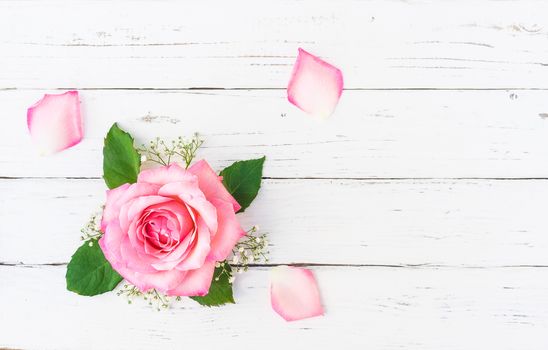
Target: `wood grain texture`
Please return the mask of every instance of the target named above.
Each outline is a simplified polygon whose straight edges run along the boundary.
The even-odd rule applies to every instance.
[[[41,97],[42,91],[0,91],[1,116],[12,121],[0,128],[0,177],[100,177],[102,173],[102,148],[104,135],[115,121],[132,132],[139,142],[147,142],[156,136],[167,138],[200,132],[206,141],[198,156],[207,158],[215,168],[221,169],[236,160],[266,156],[264,177],[379,178],[456,178],[468,177],[513,178],[548,177],[548,148],[546,144],[548,119],[541,116],[548,111],[548,100],[544,91],[345,91],[334,117],[325,122],[312,119],[287,102],[284,91],[201,91],[191,92],[169,91],[82,91],[81,96],[86,131],[84,141],[72,149],[51,157],[40,157],[31,144],[25,120],[26,108]]]
[[[234,286],[237,304],[219,308],[204,308],[188,299],[176,305],[171,310],[156,312],[140,301],[128,306],[124,299],[112,293],[91,298],[81,297],[66,291],[64,285],[64,267],[0,267],[0,280],[11,282],[2,286],[0,322],[3,326],[0,346],[19,347],[31,350],[59,350],[75,348],[106,349],[195,348],[212,348],[235,349],[247,348],[292,349],[306,347],[329,348],[343,345],[348,348],[401,349],[473,349],[480,348],[513,349],[545,349],[544,339],[548,325],[548,283],[545,277],[547,269],[525,268],[477,269],[418,269],[329,267],[313,268],[320,287],[327,314],[323,317],[288,324],[270,309],[268,289],[269,281],[268,269],[255,269],[238,276]]]
[[[546,19],[548,3],[536,0],[490,1],[338,1],[292,0],[267,3],[247,0],[226,2],[216,1],[141,1],[137,2],[69,1],[0,1],[0,66],[4,67],[0,80],[0,88],[56,88],[60,87],[161,88],[217,87],[224,88],[285,88],[299,45],[340,66],[344,74],[347,88],[548,88],[548,53]]]
[[[269,235],[271,263],[314,263],[318,264],[464,266],[548,265],[545,208],[541,204],[548,196],[548,180],[531,181],[471,180],[449,181],[363,181],[341,180],[265,180],[257,199],[240,217],[243,226],[249,228],[256,224]],[[0,192],[3,196],[0,214],[0,232],[11,233],[0,235],[0,262],[32,264],[65,263],[80,244],[80,229],[85,224],[87,217],[103,204],[105,186],[101,180],[36,179],[0,180]]]

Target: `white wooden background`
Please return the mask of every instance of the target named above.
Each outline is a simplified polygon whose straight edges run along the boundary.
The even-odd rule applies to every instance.
[[[238,1],[27,1],[0,1],[0,349],[246,349],[339,348],[376,349],[547,349],[548,341],[548,2],[532,0],[476,1]],[[288,324],[271,310],[268,293],[269,266],[256,266],[235,281],[236,305],[208,309],[187,301],[159,314],[140,302],[130,306],[113,293],[87,299],[65,291],[65,265],[79,243],[79,229],[104,199],[101,172],[102,137],[115,120],[143,141],[155,136],[169,137],[200,132],[207,140],[201,152],[218,170],[235,160],[266,154],[264,185],[255,203],[241,218],[245,225],[259,224],[270,236],[272,265],[296,263],[315,270],[327,316]],[[38,157],[26,130],[26,108],[47,92],[59,92],[68,89],[79,89],[85,118],[85,139],[78,146],[52,157]],[[341,67],[347,85],[335,115],[325,123],[312,120],[286,101],[285,89],[298,48],[302,47]]]

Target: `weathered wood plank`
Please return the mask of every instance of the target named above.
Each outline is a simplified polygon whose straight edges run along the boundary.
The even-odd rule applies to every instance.
[[[102,140],[112,123],[119,122],[143,143],[157,136],[168,138],[200,132],[206,141],[198,156],[208,159],[216,169],[221,169],[236,160],[266,155],[265,177],[377,178],[548,177],[548,117],[548,99],[544,91],[346,91],[335,115],[326,122],[316,121],[305,115],[287,102],[284,91],[201,91],[192,92],[110,91],[83,91],[81,95],[85,124],[85,140],[74,148],[51,157],[40,157],[30,141],[26,125],[25,109],[41,97],[42,92],[0,91],[1,116],[9,121],[0,128],[0,177],[100,177],[102,173]]]
[[[259,225],[262,231],[269,233],[271,263],[366,264],[401,265],[411,264],[467,266],[548,265],[548,223],[545,219],[545,206],[541,205],[548,196],[548,181],[476,181],[472,180],[450,181],[415,181],[285,180],[265,180],[262,190],[253,205],[241,215],[243,226],[248,228],[255,224]],[[25,180],[0,180],[2,199],[0,206],[0,262],[19,263],[65,263],[80,244],[79,231],[91,213],[98,209],[104,199],[104,185],[101,180],[27,179]]]
[[[548,314],[548,282],[545,269],[527,268],[473,269],[320,268],[313,268],[319,284],[327,316],[287,324],[271,310],[268,293],[268,269],[253,269],[235,280],[235,294],[237,304],[218,308],[201,307],[188,299],[166,311],[156,312],[140,301],[130,305],[113,293],[90,298],[76,295],[65,290],[65,267],[37,267],[29,268],[0,266],[0,279],[3,283],[0,292],[0,322],[3,326],[0,346],[29,349],[74,349],[76,343],[79,349],[124,349],[177,348],[181,347],[237,349],[246,348],[289,349],[301,347],[320,348],[341,347],[387,349],[470,349],[474,348],[519,349],[545,349]]]
[[[148,1],[135,2],[69,1],[0,1],[0,65],[3,69],[0,78],[0,88],[115,87],[152,87],[175,88],[200,87],[286,87],[299,45],[342,67],[347,88],[408,88],[413,87],[462,88],[524,87],[531,88],[548,88],[548,30],[545,26],[548,3],[536,0],[439,2],[435,1],[278,1],[268,4],[251,1],[211,2]]]

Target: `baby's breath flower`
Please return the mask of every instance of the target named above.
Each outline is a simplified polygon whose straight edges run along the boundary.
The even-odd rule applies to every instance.
[[[102,215],[102,208],[101,211],[98,211],[92,214],[86,224],[81,230],[82,235],[81,238],[84,241],[90,241],[89,246],[93,246],[93,242],[101,237],[103,233],[100,230],[100,223]]]
[[[238,265],[236,268],[236,273],[241,273],[247,271],[250,264],[257,261],[261,261],[268,262],[267,254],[270,252],[266,251],[269,242],[266,239],[266,234],[257,235],[258,227],[257,225],[251,228],[246,234],[235,246],[232,251],[231,258],[230,260],[232,265]]]
[[[141,154],[141,160],[144,161],[148,160],[165,166],[169,165],[176,158],[183,162],[187,168],[195,157],[197,151],[203,143],[196,132],[190,140],[179,137],[175,140],[169,142],[156,138],[147,145],[143,144],[137,149]]]
[[[169,308],[172,301],[170,297],[154,289],[145,292],[141,292],[136,286],[126,283],[123,287],[118,290],[117,295],[126,297],[128,304],[132,304],[134,299],[142,299],[148,303],[148,305],[154,307],[158,311]],[[176,296],[175,301],[180,301],[182,298]]]
[[[233,277],[232,270],[229,265],[226,261],[216,262],[216,268],[214,274],[213,280],[217,282],[218,281],[220,281],[224,274],[228,279],[229,283],[232,283],[231,280],[233,281]]]

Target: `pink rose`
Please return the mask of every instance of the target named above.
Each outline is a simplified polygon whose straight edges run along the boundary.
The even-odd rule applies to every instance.
[[[99,243],[106,258],[120,275],[144,292],[153,288],[168,295],[185,296],[202,296],[207,294],[212,280],[216,261],[221,261],[227,258],[235,244],[245,233],[237,220],[235,213],[241,207],[224,187],[221,181],[206,161],[201,160],[187,170],[175,164],[169,166],[140,171],[137,183],[122,185],[107,192],[107,199],[100,228],[104,233]]]

